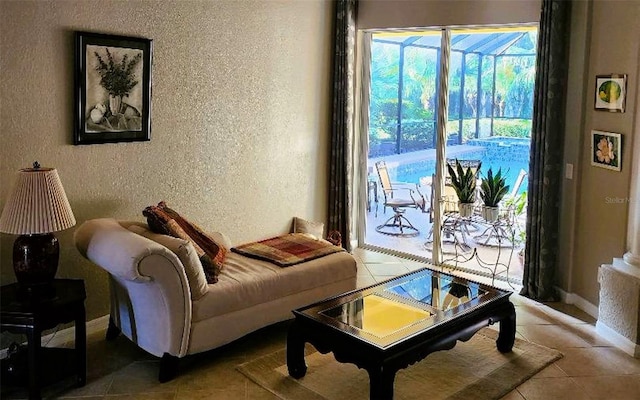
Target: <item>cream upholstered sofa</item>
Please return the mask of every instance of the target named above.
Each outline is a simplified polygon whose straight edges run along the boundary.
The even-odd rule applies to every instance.
[[[95,219],[84,222],[75,232],[76,245],[81,254],[108,272],[110,277],[111,311],[107,339],[116,337],[120,332],[149,353],[161,357],[159,378],[162,383],[176,376],[179,358],[221,346],[260,328],[293,317],[291,310],[356,288],[356,262],[348,252],[339,252],[289,267],[283,268],[269,262],[253,259],[228,251],[218,282],[198,289],[200,297],[194,299],[194,279],[178,255],[156,241],[134,232],[146,228],[145,224],[107,219]]]

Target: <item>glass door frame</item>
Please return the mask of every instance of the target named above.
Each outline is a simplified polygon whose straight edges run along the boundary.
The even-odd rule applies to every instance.
[[[368,195],[367,191],[369,143],[368,139],[369,125],[371,47],[372,35],[376,33],[395,31],[394,30],[370,30],[358,31],[357,35],[356,80],[355,118],[356,124],[355,131],[356,140],[355,163],[358,167],[355,174],[356,194],[358,207],[356,207],[357,247],[363,247],[383,250],[393,254],[404,254],[390,249],[376,247],[365,243],[366,224],[366,204]],[[418,30],[422,32],[429,31],[440,32],[441,38],[439,83],[437,81],[436,92],[438,102],[436,120],[436,166],[433,197],[440,199],[444,190],[446,133],[446,123],[448,116],[448,74],[450,55],[450,40],[452,27],[444,28],[426,28]],[[442,265],[441,238],[441,226],[444,208],[442,202],[431,200],[435,208],[433,226],[434,239],[432,258],[411,256],[433,263],[438,266]],[[396,32],[408,33],[416,30],[401,29]]]
[[[446,168],[447,126],[449,110],[449,66],[452,61],[452,36],[462,30],[482,32],[484,30],[519,30],[528,27],[538,27],[538,23],[512,23],[514,24],[452,26],[405,29],[377,29],[357,31],[356,54],[356,84],[354,117],[355,127],[354,165],[357,166],[354,172],[354,185],[355,201],[353,226],[357,231],[355,247],[361,247],[434,264],[439,267],[445,267],[443,253],[443,239],[441,233],[441,228],[444,218],[444,208],[443,197]],[[433,245],[430,259],[427,254],[420,256],[366,243],[367,220],[368,182],[368,169],[369,147],[369,116],[371,81],[371,51],[373,35],[380,33],[393,33],[404,34],[427,32],[440,33],[439,77],[436,83],[436,93],[435,116],[436,120],[435,145],[436,158],[434,179],[431,183],[433,190]],[[485,276],[485,273],[463,267],[455,267],[459,270]]]

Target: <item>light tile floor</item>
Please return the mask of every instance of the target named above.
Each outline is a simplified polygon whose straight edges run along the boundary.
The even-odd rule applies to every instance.
[[[472,240],[472,236],[485,232],[489,228],[478,226],[482,230],[476,231],[471,231],[466,240],[476,249],[476,253],[464,252],[459,248],[456,254],[456,247],[452,244],[450,236],[443,244],[443,258],[446,264],[454,265],[472,272],[480,272],[486,275],[493,274],[503,279],[510,278],[516,281],[521,281],[523,274],[522,264],[517,255],[519,249],[503,245],[500,249],[496,244],[495,237],[489,242],[492,246],[482,244],[482,240]],[[432,259],[432,225],[429,221],[429,214],[416,209],[406,208],[404,214],[408,219],[419,231],[418,235],[414,237],[405,237],[382,234],[376,231],[376,227],[385,223],[387,219],[394,215],[393,211],[388,207],[384,212],[384,206],[379,202],[377,206],[373,203],[371,211],[366,214],[366,224],[365,243],[369,245],[384,249],[391,249],[395,251],[426,259]]]
[[[158,360],[135,347],[132,343],[122,337],[110,342],[104,341],[104,331],[90,335],[88,342],[88,381],[86,387],[75,389],[70,387],[71,381],[64,381],[44,389],[45,398],[120,399],[155,399],[162,400],[233,399],[277,400],[276,397],[247,379],[235,369],[237,365],[282,348],[285,344],[288,322],[283,322],[263,329],[216,350],[190,357],[181,361],[181,375],[172,381],[164,384],[157,383]],[[594,318],[575,307],[561,303],[539,303],[518,295],[516,290],[511,298],[517,310],[517,337],[560,350],[565,356],[505,396],[503,400],[532,400],[579,399],[640,400],[640,359],[633,358],[611,345],[596,334]],[[358,262],[358,286],[366,286],[423,267],[421,263],[374,252],[357,249],[354,254]],[[0,397],[4,399],[25,398],[25,391],[3,386]]]

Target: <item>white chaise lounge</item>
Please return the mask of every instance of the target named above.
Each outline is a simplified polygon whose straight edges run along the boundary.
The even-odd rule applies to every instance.
[[[140,347],[155,356],[161,357],[159,380],[163,382],[176,376],[179,358],[212,349],[230,342],[262,327],[294,317],[291,310],[356,288],[356,262],[348,252],[339,252],[286,268],[229,252],[224,262],[224,267],[217,283],[205,286],[196,300],[190,286],[194,284],[177,254],[161,244],[140,234],[140,229],[146,228],[146,224],[105,219],[86,220],[75,232],[76,245],[81,254],[109,273],[111,286],[111,312],[107,339],[114,338],[121,332]]]

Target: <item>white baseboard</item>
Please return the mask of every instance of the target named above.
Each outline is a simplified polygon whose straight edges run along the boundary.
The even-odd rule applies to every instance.
[[[556,287],[556,289],[560,295],[561,301],[565,303],[574,305],[596,319],[598,318],[599,313],[598,306],[594,305],[585,299],[578,295],[574,293],[568,293],[561,289]]]
[[[75,339],[75,326],[67,328],[47,335],[41,338],[41,342],[43,346],[52,347],[57,347],[62,345]],[[90,321],[86,322],[86,332],[87,336],[94,333],[107,329],[109,318],[109,314]],[[6,358],[8,349],[4,349],[0,350],[0,358]]]
[[[603,323],[597,320],[596,327],[596,332],[601,336],[626,353],[636,358],[640,358],[640,345],[635,343],[627,338],[621,335]]]
[[[628,354],[636,358],[640,358],[640,345],[635,343],[627,338],[621,335],[600,321],[596,321],[596,330],[597,334],[610,342],[616,347]],[[568,293],[558,288],[557,289],[563,302],[568,304],[572,304],[584,311],[593,317],[597,319],[599,314],[598,307],[594,305],[578,295],[572,293]]]

